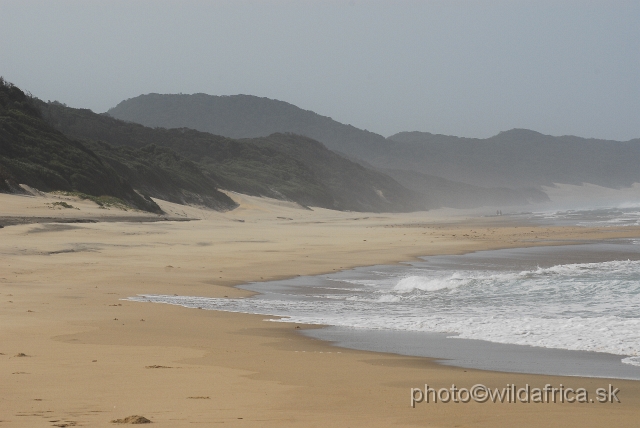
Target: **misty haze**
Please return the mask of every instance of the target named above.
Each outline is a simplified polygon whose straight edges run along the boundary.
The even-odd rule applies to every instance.
[[[112,426],[116,424],[286,426],[483,426],[636,426],[640,413],[640,71],[640,5],[630,2],[284,1],[0,1],[0,344],[0,381],[8,387],[0,395],[0,426]]]

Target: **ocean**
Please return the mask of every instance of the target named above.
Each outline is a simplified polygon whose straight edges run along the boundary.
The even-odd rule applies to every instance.
[[[174,304],[187,307],[276,316],[275,322],[328,325],[323,329],[306,330],[305,334],[351,348],[435,358],[444,363],[473,368],[518,372],[640,379],[640,240],[624,239],[596,243],[483,251],[463,255],[426,257],[416,262],[358,268],[330,274],[248,284],[239,287],[259,293],[253,297],[241,299],[209,298],[194,296],[138,295],[128,300]],[[517,216],[523,220],[548,224],[607,225],[637,225],[640,219],[638,207],[546,213],[524,213]]]

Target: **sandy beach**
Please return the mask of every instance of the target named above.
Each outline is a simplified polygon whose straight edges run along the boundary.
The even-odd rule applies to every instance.
[[[230,194],[241,205],[233,211],[222,213],[157,201],[168,215],[162,216],[97,207],[93,202],[44,194],[36,197],[0,194],[0,254],[0,427],[118,426],[110,421],[140,414],[160,427],[212,426],[316,427],[405,426],[461,427],[542,426],[637,426],[640,415],[640,382],[588,378],[529,375],[473,370],[439,365],[428,359],[343,349],[298,334],[301,328],[318,328],[265,321],[265,316],[199,310],[167,305],[121,301],[130,296],[146,293],[225,297],[248,297],[249,293],[232,287],[247,282],[325,273],[360,266],[396,263],[434,254],[459,254],[478,250],[585,242],[624,237],[640,237],[640,227],[611,227],[601,228],[536,226],[503,217],[469,217],[453,210],[403,214],[375,214],[306,209],[292,203]],[[613,384],[622,403],[564,404],[424,403],[410,408],[410,388],[424,388],[425,382],[435,388],[484,384],[490,387],[564,385],[591,391]],[[52,205],[63,200],[74,208]]]

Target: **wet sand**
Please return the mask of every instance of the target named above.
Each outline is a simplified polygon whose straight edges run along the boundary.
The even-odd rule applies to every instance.
[[[334,212],[320,209],[306,210],[289,203],[232,195],[242,205],[232,212],[220,213],[161,203],[169,215],[200,220],[185,222],[109,222],[66,224],[51,228],[50,223],[7,226],[0,233],[0,426],[115,426],[109,421],[139,414],[165,427],[228,425],[233,426],[354,426],[636,426],[640,413],[640,382],[616,380],[503,373],[459,368],[437,364],[431,359],[337,348],[298,332],[310,327],[264,322],[265,317],[123,301],[128,296],[145,293],[240,297],[250,293],[231,286],[248,282],[317,274],[358,266],[395,263],[433,254],[457,254],[483,249],[543,245],[640,236],[640,227],[602,228],[530,226],[505,218],[467,218],[454,211],[390,215]],[[438,387],[470,387],[479,382],[495,388],[511,384],[542,387],[547,383],[594,390],[611,382],[619,389],[620,404],[562,404],[422,403],[414,409],[409,407],[410,387]],[[69,201],[80,210],[52,210],[48,199],[0,195],[0,216],[87,218],[106,214],[87,201]],[[132,216],[131,212],[108,211],[109,216]]]
[[[640,367],[620,362],[624,356],[598,352],[580,351],[496,343],[480,340],[458,338],[453,334],[424,332],[373,330],[359,330],[337,327],[329,327],[304,331],[307,336],[329,341],[335,346],[414,356],[422,356],[436,359],[439,363],[458,367],[518,373],[592,377],[599,378],[640,380]]]

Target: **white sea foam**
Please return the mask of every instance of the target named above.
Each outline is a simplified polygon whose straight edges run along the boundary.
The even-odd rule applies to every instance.
[[[398,302],[402,299],[398,296],[396,296],[389,294],[384,294],[377,299],[377,302],[384,303],[391,303]]]
[[[452,289],[465,284],[469,282],[469,279],[460,277],[457,273],[456,273],[446,278],[434,278],[419,276],[409,276],[400,280],[393,288],[393,291],[404,293],[411,292],[415,290],[430,291],[435,291],[445,289]]]
[[[640,357],[628,357],[623,359],[622,358],[622,362],[628,364],[638,366],[640,366]]]
[[[598,263],[567,264],[521,271],[471,270],[451,270],[409,269],[410,275],[380,275],[360,280],[342,280],[344,287],[339,287],[341,281],[332,276],[332,285],[311,287],[296,298],[270,293],[269,298],[223,299],[183,296],[141,295],[128,300],[174,304],[188,307],[279,316],[284,318],[277,321],[329,325],[358,328],[440,332],[455,334],[460,338],[477,339],[501,343],[526,345],[576,350],[605,352],[627,356],[622,362],[640,366],[640,261],[623,260]]]

